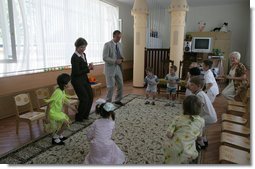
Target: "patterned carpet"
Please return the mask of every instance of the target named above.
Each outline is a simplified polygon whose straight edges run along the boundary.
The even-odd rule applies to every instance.
[[[164,158],[162,144],[164,143],[166,130],[169,124],[174,117],[181,114],[182,112],[181,104],[176,104],[176,107],[165,107],[166,100],[162,99],[155,100],[156,105],[144,105],[145,99],[143,96],[133,95],[128,95],[122,100],[126,105],[115,110],[116,116],[116,129],[114,133],[113,138],[122,151],[124,152],[128,159],[127,164],[163,164]],[[82,164],[85,156],[89,151],[89,143],[86,139],[85,134],[88,130],[88,126],[96,119],[100,117],[93,113],[88,121],[81,123],[73,123],[69,129],[65,130],[64,135],[69,137],[65,142],[66,146],[53,146],[51,143],[51,137],[48,135],[25,146],[1,158],[0,159],[0,163],[11,164]]]

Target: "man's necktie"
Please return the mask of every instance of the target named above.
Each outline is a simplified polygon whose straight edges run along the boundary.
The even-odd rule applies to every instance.
[[[116,45],[116,53],[117,59],[121,59],[121,55],[117,44]]]

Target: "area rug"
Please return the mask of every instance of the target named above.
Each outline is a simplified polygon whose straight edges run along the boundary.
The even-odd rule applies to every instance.
[[[165,107],[167,100],[163,99],[156,99],[156,105],[144,105],[145,100],[144,96],[129,94],[122,101],[126,104],[125,105],[115,110],[116,118],[116,127],[113,138],[116,143],[125,154],[128,160],[126,164],[163,164],[164,158],[163,146],[165,139],[166,130],[173,119],[182,113],[182,105],[177,103],[175,107]],[[90,119],[84,123],[73,123],[69,129],[65,130],[64,134],[69,137],[65,142],[66,146],[53,146],[51,143],[51,137],[48,135],[5,156],[0,159],[0,163],[11,164],[82,164],[86,155],[89,153],[89,143],[86,139],[85,135],[89,128],[88,126],[93,123],[93,121],[100,117],[95,114],[91,114]]]

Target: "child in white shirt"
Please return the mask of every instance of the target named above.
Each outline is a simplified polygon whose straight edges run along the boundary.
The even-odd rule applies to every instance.
[[[208,60],[204,60],[203,64],[204,76],[205,83],[206,87],[206,89],[204,90],[207,94],[212,103],[213,103],[216,97],[219,93],[219,89],[217,83],[213,74],[211,70],[212,65],[212,61]]]
[[[201,72],[199,68],[197,67],[192,67],[191,69],[190,67],[188,74],[189,72],[189,77],[186,83],[187,83],[186,86],[185,96],[193,95],[192,94],[192,93],[189,89],[190,78],[194,77],[195,76],[200,76],[201,74]]]
[[[194,94],[199,97],[199,98],[203,105],[202,107],[202,111],[199,115],[205,119],[205,128],[209,125],[217,122],[217,115],[213,106],[208,96],[207,95],[202,89],[204,85],[204,80],[200,78],[202,77],[196,76],[194,77],[192,77],[190,81],[189,87],[193,94]],[[206,136],[205,136],[198,138],[198,142],[202,148],[205,148],[208,144],[208,142]]]

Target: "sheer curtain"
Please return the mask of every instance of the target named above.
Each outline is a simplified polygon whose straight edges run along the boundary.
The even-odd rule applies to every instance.
[[[13,72],[36,69],[41,69],[49,67],[55,67],[67,65],[70,65],[70,59],[75,49],[74,44],[75,40],[79,37],[85,38],[88,42],[86,53],[88,62],[94,62],[98,63],[102,62],[102,52],[104,43],[112,39],[112,32],[116,29],[118,29],[118,7],[106,3],[99,0],[13,0],[13,8],[17,58],[17,63],[6,63],[1,67],[0,65],[0,73],[4,73]]]

